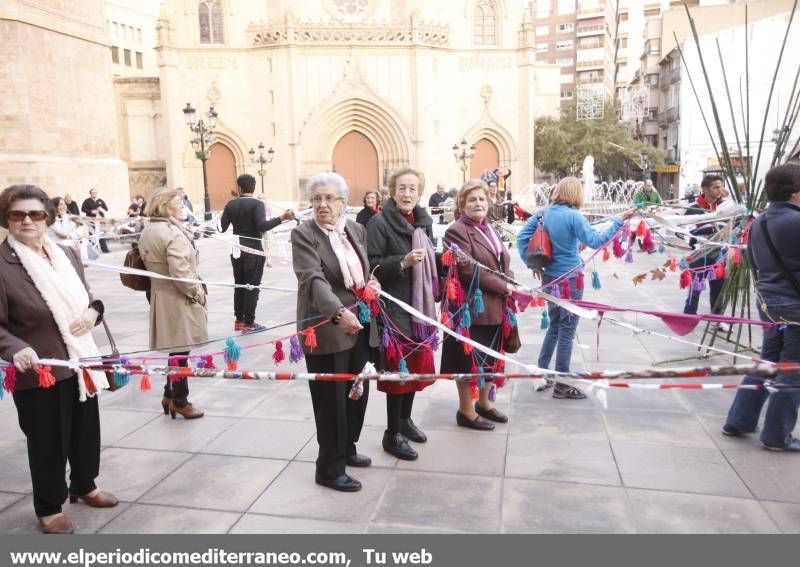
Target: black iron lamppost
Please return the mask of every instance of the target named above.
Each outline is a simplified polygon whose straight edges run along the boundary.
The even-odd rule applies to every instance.
[[[213,131],[216,125],[218,115],[213,106],[210,107],[207,114],[207,124],[203,119],[197,120],[195,110],[188,102],[183,110],[186,123],[191,131],[195,136],[191,141],[192,146],[195,152],[196,158],[202,161],[203,178],[204,188],[204,220],[211,220],[211,208],[206,163],[210,156],[211,152],[210,147],[217,141]]]
[[[264,177],[266,173],[265,164],[272,163],[274,156],[274,151],[272,147],[269,148],[265,157],[264,153],[265,146],[262,141],[258,146],[259,153],[256,157],[256,151],[252,147],[249,151],[249,154],[252,164],[258,163],[260,167],[258,173],[261,179],[261,191],[264,195]]]
[[[461,162],[460,167],[462,171],[462,183],[466,183],[466,178],[469,167],[469,163],[476,153],[476,147],[467,143],[465,139],[462,138],[460,144],[454,144],[452,147],[453,155],[457,162]]]

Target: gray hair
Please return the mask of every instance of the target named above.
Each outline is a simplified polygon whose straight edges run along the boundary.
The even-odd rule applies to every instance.
[[[333,172],[326,172],[313,175],[307,182],[307,195],[309,200],[311,200],[316,189],[321,186],[329,185],[335,188],[342,199],[346,203],[348,202],[349,190],[347,183],[343,177],[337,173]]]

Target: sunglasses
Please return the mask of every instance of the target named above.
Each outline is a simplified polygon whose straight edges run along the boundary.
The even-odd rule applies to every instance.
[[[38,210],[26,211],[12,210],[7,212],[7,217],[9,221],[18,222],[24,221],[25,217],[29,217],[33,222],[43,221],[47,219],[49,214],[44,210]]]

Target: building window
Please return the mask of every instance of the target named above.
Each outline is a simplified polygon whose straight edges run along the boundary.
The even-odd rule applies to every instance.
[[[202,0],[199,5],[199,14],[200,42],[206,44],[220,44],[224,43],[223,18],[222,6],[220,0]]]
[[[570,14],[575,13],[575,7],[576,3],[575,0],[558,0],[558,15]]]
[[[536,18],[545,18],[549,16],[551,11],[551,0],[536,0]]]
[[[127,66],[131,66],[131,51],[128,49],[124,49],[124,64]]]
[[[540,53],[549,51],[549,44],[547,43],[537,43],[536,46],[536,51]]]
[[[140,43],[142,43],[142,30],[141,28],[137,28],[136,32],[137,34],[137,41]]]
[[[628,44],[628,38],[626,37],[622,37],[624,38],[620,38],[619,48],[627,48]]]
[[[119,48],[116,46],[111,46],[111,51],[112,63],[114,64],[118,64],[119,62]]]
[[[660,15],[660,8],[653,8],[651,9],[646,9],[644,12],[644,16],[645,18],[652,17],[656,17]]]
[[[648,74],[646,79],[648,84],[652,87],[657,88],[659,84],[659,74],[657,73],[651,73],[653,74]]]
[[[563,40],[561,41],[557,41],[556,44],[556,49],[559,50],[572,50],[574,46],[573,41],[571,40]]]
[[[474,19],[474,43],[477,45],[497,45],[497,32],[496,9],[493,2],[485,0],[478,2],[475,8]]]
[[[562,84],[569,83],[573,83],[574,81],[574,75],[571,73],[566,73],[561,75],[560,81]]]
[[[556,63],[560,66],[564,67],[565,66],[570,66],[574,65],[574,58],[559,58],[561,59],[557,59]]]
[[[563,24],[558,24],[557,28],[557,32],[560,33],[569,33],[574,31],[574,24],[572,23],[561,23]]]
[[[572,99],[573,97],[573,92],[571,91],[561,91],[560,96],[562,100]]]
[[[545,25],[541,26],[537,26],[535,30],[535,34],[537,37],[541,36],[545,36],[549,35],[549,26]]]
[[[137,52],[135,53],[136,59],[136,67],[139,69],[143,69],[143,56],[142,52]]]

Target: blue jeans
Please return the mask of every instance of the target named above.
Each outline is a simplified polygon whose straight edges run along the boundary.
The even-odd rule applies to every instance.
[[[761,442],[771,447],[783,447],[791,443],[793,430],[796,425],[800,403],[800,390],[791,391],[781,390],[771,393],[765,390],[738,390],[728,414],[726,425],[744,432],[751,432],[755,431],[762,408],[769,398],[769,404],[765,415],[764,428],[760,437]],[[765,360],[776,362],[800,362],[800,326],[794,325],[765,330],[761,356]],[[800,300],[764,297],[768,312],[773,319],[784,318],[791,321],[800,321]],[[779,374],[775,378],[776,383],[800,388],[800,377]],[[748,375],[742,381],[742,385],[762,385],[765,379],[761,377]],[[762,320],[769,320],[762,312]]]
[[[541,348],[537,364],[541,368],[548,368],[554,351],[556,352],[555,370],[559,372],[569,372],[573,343],[579,320],[578,316],[549,302],[548,309],[550,324]],[[583,290],[576,289],[576,278],[574,275],[568,279],[571,299],[583,299]],[[557,278],[552,276],[544,275],[542,281],[545,286]]]

